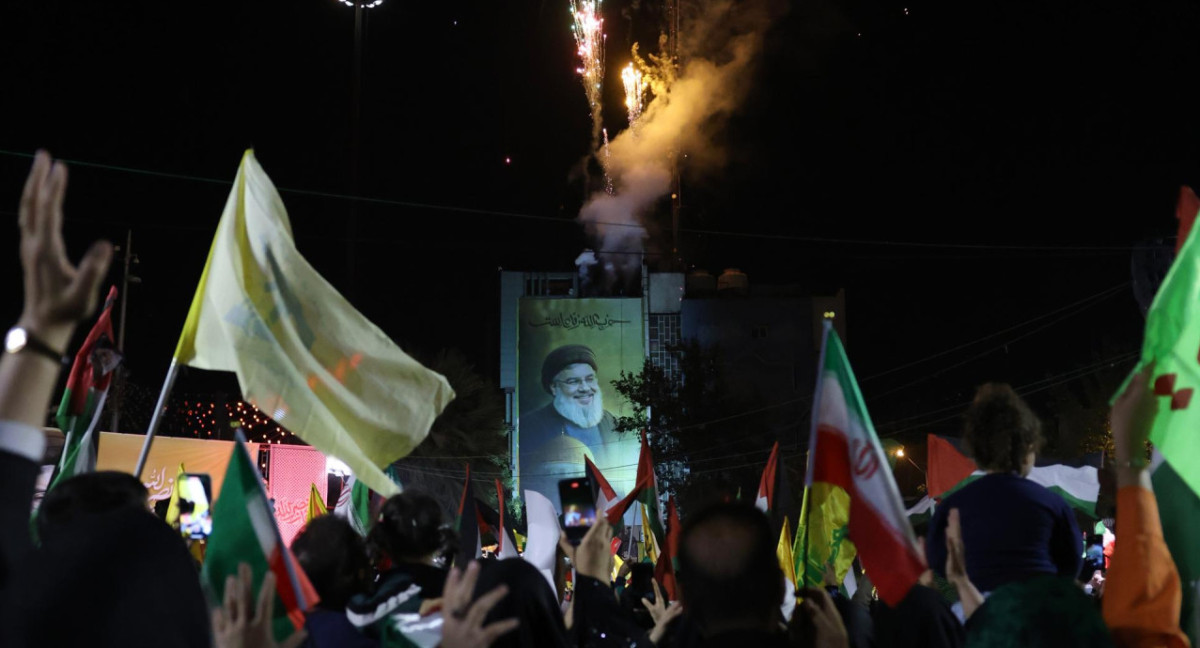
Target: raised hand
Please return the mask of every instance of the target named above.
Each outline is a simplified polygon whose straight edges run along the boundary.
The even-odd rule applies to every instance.
[[[814,644],[817,648],[848,648],[849,644],[848,634],[833,601],[825,590],[821,588],[804,588],[797,592],[798,597],[804,597],[798,610],[810,619],[815,631]]]
[[[20,254],[24,273],[25,302],[20,324],[60,350],[68,342],[75,324],[92,313],[97,305],[99,285],[104,278],[112,257],[112,245],[103,241],[94,243],[76,267],[67,257],[62,235],[63,204],[67,183],[67,169],[62,163],[53,161],[48,153],[39,150],[26,181],[19,208],[19,222],[21,234]]]
[[[1145,445],[1156,414],[1156,406],[1155,397],[1150,388],[1150,381],[1153,374],[1153,364],[1133,376],[1126,388],[1112,405],[1111,416],[1111,424],[1114,446],[1114,462],[1117,467],[1119,485],[1128,485],[1138,482],[1139,474],[1147,465],[1145,454]]]
[[[448,575],[443,589],[443,617],[442,648],[482,648],[490,645],[498,638],[516,628],[519,622],[514,618],[497,621],[485,626],[483,624],[488,614],[508,593],[508,586],[500,585],[471,603],[480,568],[478,562],[472,561],[464,570],[452,569]]]
[[[612,563],[611,542],[613,531],[611,524],[603,519],[599,519],[588,531],[577,547],[572,546],[567,539],[565,533],[561,534],[559,544],[574,565],[577,573],[584,576],[588,576],[607,584],[611,581]]]
[[[294,633],[282,643],[276,643],[272,634],[274,600],[276,591],[274,574],[268,571],[257,595],[257,601],[252,611],[252,573],[248,564],[242,562],[239,566],[237,577],[231,575],[227,578],[224,593],[224,605],[214,610],[212,614],[212,626],[214,637],[214,645],[218,648],[296,648],[306,639],[307,633],[302,629]]]
[[[641,603],[650,613],[655,625],[650,633],[649,638],[654,644],[658,644],[665,634],[667,628],[671,622],[682,614],[683,610],[681,603],[677,601],[668,604],[663,595],[657,581],[651,580],[652,585],[656,599],[652,602],[647,598],[643,598]]]

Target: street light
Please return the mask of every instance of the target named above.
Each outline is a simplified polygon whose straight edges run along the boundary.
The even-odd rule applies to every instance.
[[[910,457],[906,456],[903,448],[902,447],[895,450],[894,455],[898,458],[903,458],[916,468],[924,475],[926,471],[914,462]]]

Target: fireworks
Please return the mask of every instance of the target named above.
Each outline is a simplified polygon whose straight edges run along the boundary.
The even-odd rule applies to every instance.
[[[574,23],[572,29],[577,45],[577,51],[582,65],[577,70],[581,75],[589,103],[593,108],[600,104],[600,94],[604,71],[604,47],[603,20],[600,15],[600,0],[570,0],[570,7]]]
[[[614,185],[609,170],[610,159],[609,158],[609,141],[607,129],[602,129],[603,137],[603,156],[602,165],[604,169],[605,181],[605,192],[612,196],[615,192]]]
[[[627,108],[629,121],[631,128],[635,125],[642,112],[646,86],[643,80],[643,75],[631,61],[622,71],[622,79],[625,91],[625,104]]]
[[[580,65],[576,70],[580,75],[590,109],[593,123],[593,149],[598,143],[601,126],[602,85],[604,76],[604,51],[605,37],[603,33],[603,19],[600,13],[601,0],[569,0],[570,11],[573,19],[572,31],[576,42]]]

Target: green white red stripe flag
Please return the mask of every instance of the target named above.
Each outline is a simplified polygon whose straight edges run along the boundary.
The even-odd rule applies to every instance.
[[[774,503],[774,498],[776,487],[776,475],[778,463],[779,445],[777,440],[773,447],[766,466],[762,475],[755,502],[756,507],[765,512],[770,512]]]
[[[113,345],[112,307],[118,294],[114,285],[109,292],[100,315],[75,357],[56,417],[58,425],[65,435],[65,444],[49,488],[75,475],[95,471],[99,432],[96,428],[105,403],[113,374],[122,358]]]
[[[806,476],[806,486],[823,483],[842,488],[850,497],[848,533],[882,600],[894,607],[902,600],[926,568],[924,558],[918,549],[897,487],[840,340],[827,321],[825,326],[810,442],[809,469]]]
[[[257,593],[268,570],[276,575],[276,586],[273,629],[274,640],[281,642],[303,627],[304,616],[317,602],[317,594],[291,552],[282,540],[258,471],[245,445],[245,439],[240,430],[236,434],[237,443],[232,453],[220,494],[212,508],[213,529],[209,539],[201,576],[211,606],[222,605],[227,577],[236,574],[240,563],[249,563],[253,576],[253,592]]]
[[[370,492],[367,486],[351,475],[343,479],[343,484],[334,508],[333,514],[346,519],[358,534],[365,537],[370,527]]]

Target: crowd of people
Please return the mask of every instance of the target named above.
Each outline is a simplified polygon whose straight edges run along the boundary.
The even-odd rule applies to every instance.
[[[1083,538],[1064,500],[1025,478],[1043,439],[1038,418],[1010,387],[984,385],[965,416],[964,443],[984,475],[941,502],[924,538],[929,569],[896,607],[871,598],[868,571],[860,580],[859,593],[849,599],[831,582],[795,591],[796,606],[783,607],[789,590],[776,553],[777,537],[764,513],[744,502],[720,502],[694,509],[684,518],[678,544],[678,601],[666,601],[650,570],[639,564],[614,576],[611,525],[600,518],[577,545],[561,537],[553,582],[522,558],[453,564],[459,542],[438,504],[415,488],[385,500],[365,539],[339,516],[317,517],[294,539],[292,551],[320,598],[299,631],[281,645],[338,646],[416,645],[394,635],[399,614],[418,619],[440,612],[439,645],[449,648],[495,646],[814,646],[825,648],[880,646],[1061,646],[1182,647],[1190,644],[1180,628],[1181,582],[1165,543],[1147,470],[1145,442],[1155,411],[1147,373],[1141,373],[1113,405],[1111,417],[1117,483],[1116,548],[1108,562],[1089,557],[1104,586],[1085,592]],[[0,629],[0,646],[63,646],[72,645],[268,647],[278,645],[271,632],[275,579],[269,572],[256,592],[247,566],[227,579],[223,601],[206,601],[193,559],[179,535],[147,510],[147,490],[131,475],[101,472],[76,476],[48,493],[31,528],[31,502],[46,443],[42,429],[61,366],[49,354],[15,351],[0,359]],[[78,323],[93,312],[112,254],[111,245],[97,242],[76,266],[68,259],[61,234],[67,169],[40,151],[26,183],[19,210],[25,307],[17,326],[49,348],[65,349]]]

